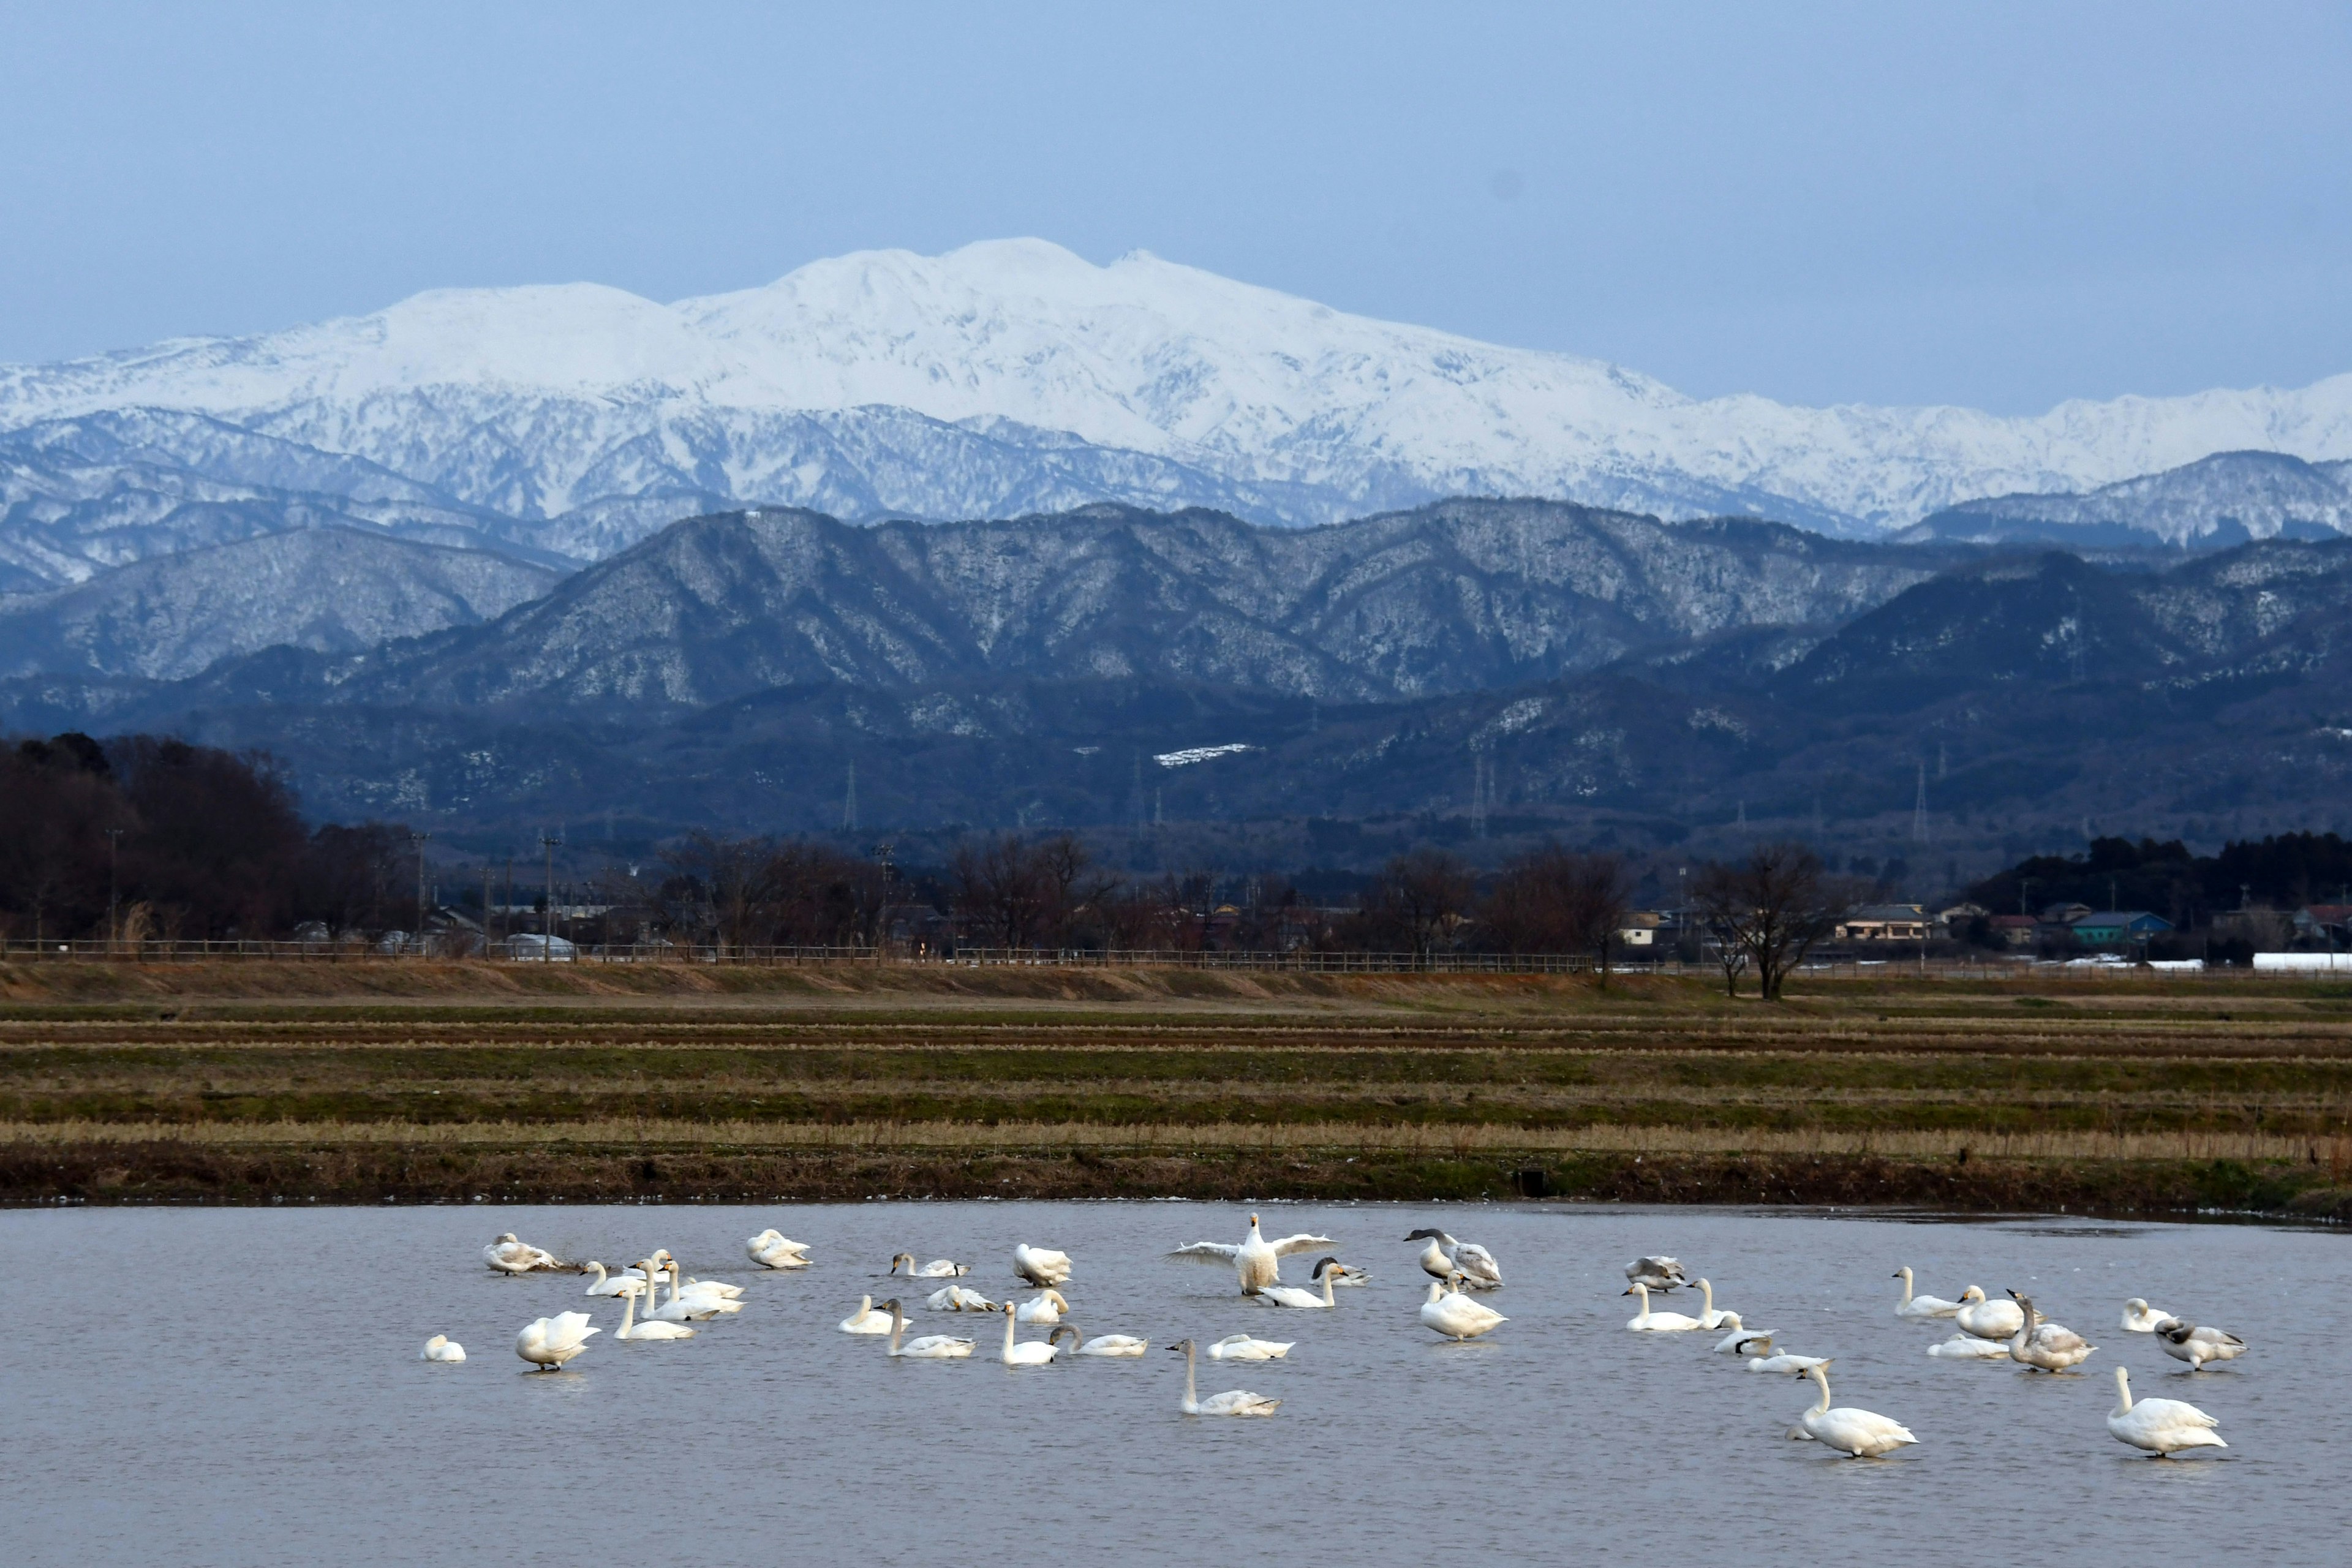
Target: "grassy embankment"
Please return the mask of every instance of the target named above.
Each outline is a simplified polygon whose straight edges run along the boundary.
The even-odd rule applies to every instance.
[[[1452,977],[1327,977],[1046,970],[617,970],[363,963],[345,965],[0,966],[0,1201],[207,1202],[1036,1195],[1577,1196],[1671,1201],[1785,1201],[2149,1212],[2228,1207],[2352,1216],[2352,987],[2242,980],[1824,984],[1769,1007],[1692,981]]]

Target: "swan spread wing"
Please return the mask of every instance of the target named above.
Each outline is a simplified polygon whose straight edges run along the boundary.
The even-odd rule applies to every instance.
[[[1277,1257],[1286,1257],[1313,1247],[1336,1246],[1331,1237],[1302,1233],[1277,1239],[1270,1239],[1266,1244]]]
[[[1202,1241],[1190,1244],[1173,1250],[1164,1256],[1171,1258],[1195,1261],[1230,1264],[1236,1258],[1242,1249],[1239,1245]]]

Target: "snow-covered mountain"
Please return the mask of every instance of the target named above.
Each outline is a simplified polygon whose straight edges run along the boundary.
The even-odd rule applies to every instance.
[[[1904,526],[1974,496],[2086,489],[2236,449],[2280,451],[2312,460],[2352,458],[2352,375],[2310,386],[2068,404],[2033,418],[1950,408],[1793,407],[1752,395],[1697,401],[1618,366],[1360,318],[1137,252],[1102,268],[1037,239],[976,244],[937,258],[870,251],[811,264],[762,289],[664,304],[590,284],[427,292],[373,314],[248,338],[184,340],[63,364],[0,370],[0,429],[138,408],[202,415],[328,458],[350,457],[524,525],[516,540],[577,557],[607,555],[664,522],[722,501],[804,506],[849,518],[1003,516],[1105,500],[1161,508],[1210,505],[1264,521],[1328,521],[1454,494],[1537,495],[1682,518],[1735,512],[1864,532]]]
[[[2311,463],[2276,452],[2228,452],[2166,471],[2135,478],[2084,493],[2005,495],[1970,501],[1937,513],[1903,535],[1908,541],[1953,540],[1989,543],[2035,540],[2076,546],[2165,544],[2183,548],[2224,548],[2252,540],[2284,537],[2321,538],[2352,532],[2352,489],[2346,484],[2352,462]]]

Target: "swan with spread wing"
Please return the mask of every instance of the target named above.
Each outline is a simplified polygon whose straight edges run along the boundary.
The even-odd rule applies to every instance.
[[[1225,1262],[1234,1265],[1243,1294],[1254,1296],[1279,1281],[1279,1258],[1316,1247],[1336,1245],[1330,1237],[1306,1232],[1269,1241],[1262,1233],[1258,1215],[1250,1215],[1248,1236],[1237,1245],[1204,1241],[1189,1244],[1168,1254],[1171,1258],[1213,1263]]]

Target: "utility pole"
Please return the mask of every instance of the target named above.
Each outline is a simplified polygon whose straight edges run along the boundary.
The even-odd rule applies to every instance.
[[[552,850],[562,842],[558,837],[542,834],[541,840],[546,858],[546,877],[545,916],[542,921],[542,962],[551,964],[554,919],[556,908],[552,873]]]
[[[124,829],[117,826],[104,829],[110,840],[110,887],[108,952],[110,958],[116,952],[119,930],[119,842]]]
[[[844,814],[842,826],[845,832],[856,832],[858,825],[856,763],[853,756],[847,763]]]
[[[432,835],[412,831],[410,835],[415,851],[417,873],[416,918],[415,931],[415,951],[422,955],[426,921],[425,894],[425,871],[424,846]]]
[[[1918,766],[1913,831],[1914,842],[1925,844],[1927,840],[1927,806],[1926,769],[1923,758]]]
[[[486,855],[483,868],[484,879],[483,919],[483,956],[487,958],[491,955],[494,934],[492,908],[493,888],[493,864]]]

